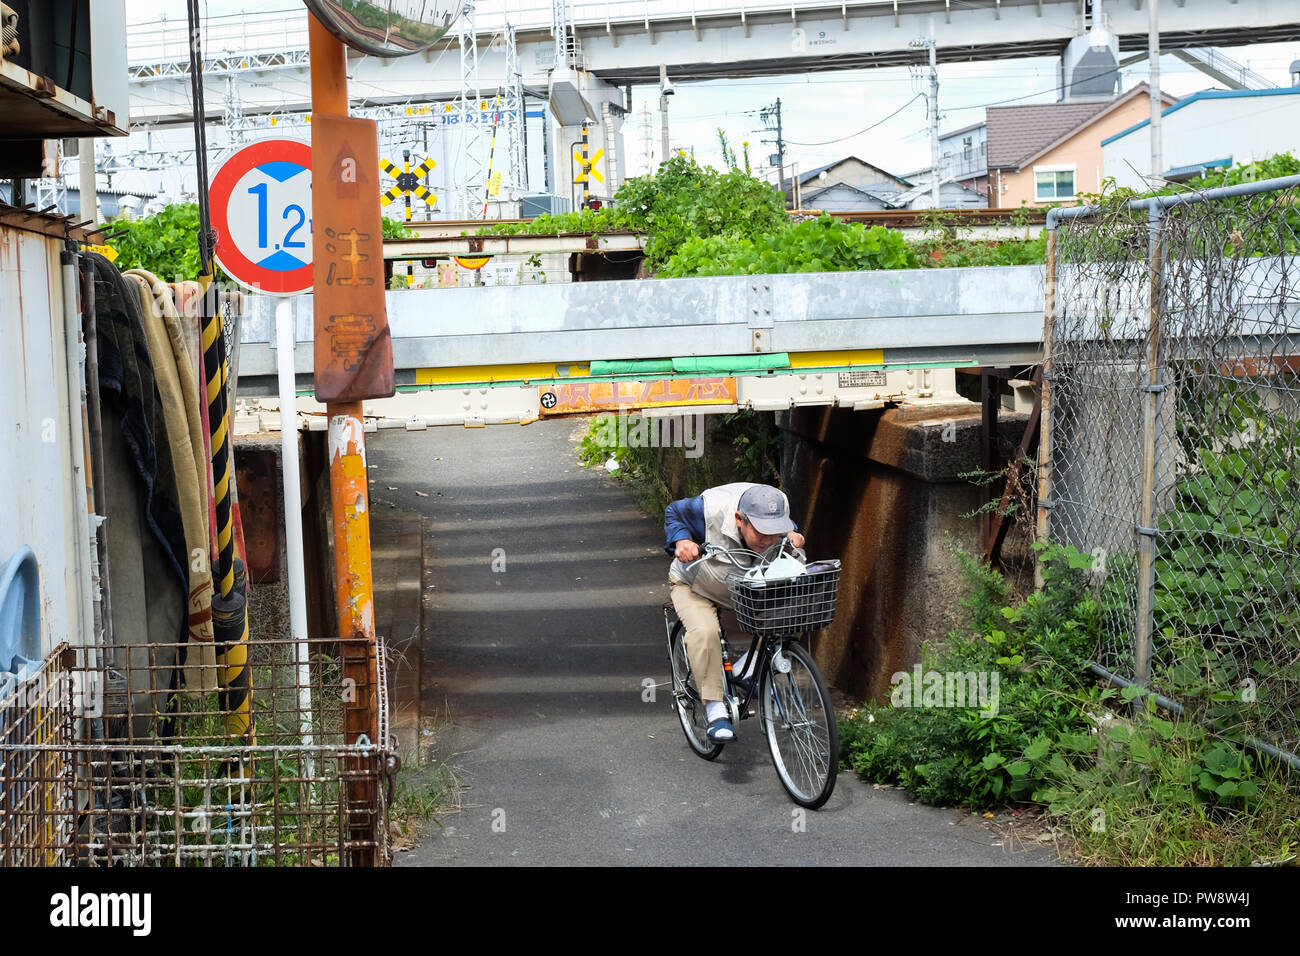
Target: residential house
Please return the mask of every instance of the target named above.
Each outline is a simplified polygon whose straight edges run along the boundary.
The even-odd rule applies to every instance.
[[[880,188],[875,191],[883,200],[890,204],[889,208],[925,209],[934,208],[931,185],[928,174],[918,181],[910,188],[902,191]],[[971,208],[987,208],[988,204],[987,196],[973,188],[956,181],[945,179],[940,184],[939,208],[944,209]]]
[[[830,186],[815,188],[810,187],[802,191],[801,204],[802,209],[819,210],[831,213],[887,210],[893,208],[881,196],[861,188],[842,183],[837,183]]]
[[[806,192],[815,189],[823,189],[838,184],[843,184],[860,189],[865,189],[874,186],[886,186],[903,190],[913,185],[906,180],[852,155],[832,163],[798,174],[800,197],[806,206],[807,201]],[[793,179],[787,178],[782,181],[782,189],[789,200],[793,201]]]
[[[971,189],[978,191],[987,197],[989,190],[987,160],[987,122],[981,122],[939,136],[941,175]]]
[[[1074,201],[1080,193],[1100,192],[1105,172],[1102,141],[1137,124],[1149,111],[1149,88],[1144,82],[1108,102],[1070,102],[987,108],[990,205],[997,207],[1018,207],[1023,204],[1038,206]],[[1164,104],[1173,105],[1175,98],[1162,94]]]
[[[865,188],[859,188],[840,183],[832,186],[802,191],[802,209],[829,211],[830,213],[932,208],[931,185],[923,183],[902,189],[884,184]],[[958,182],[946,181],[940,184],[940,207],[944,209],[963,208],[986,208],[987,197],[975,190]]]
[[[987,196],[989,191],[987,160],[987,124],[982,122],[939,135],[939,142],[941,175],[945,181],[952,180]],[[923,179],[928,181],[929,171],[928,166],[913,172],[903,174],[901,178],[919,184]]]
[[[1261,160],[1285,151],[1300,155],[1300,86],[1284,88],[1202,91],[1181,100],[1161,111],[1161,138],[1165,180],[1181,181],[1202,176],[1212,169]],[[1101,141],[1105,175],[1120,185],[1144,190],[1150,168],[1150,121],[1149,116]]]

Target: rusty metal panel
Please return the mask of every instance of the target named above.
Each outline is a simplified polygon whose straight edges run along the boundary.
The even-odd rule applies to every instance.
[[[541,416],[560,416],[626,408],[678,407],[700,405],[735,405],[737,401],[737,380],[733,377],[569,383],[541,386],[539,403]]]
[[[255,584],[279,581],[280,577],[281,525],[278,509],[280,498],[278,491],[278,457],[272,449],[236,448],[236,478],[244,535],[246,565],[250,579]]]
[[[316,113],[312,120],[313,147],[314,365],[316,399],[323,402],[351,402],[395,395],[393,352],[386,311],[381,213],[377,202],[378,152],[375,121]]]

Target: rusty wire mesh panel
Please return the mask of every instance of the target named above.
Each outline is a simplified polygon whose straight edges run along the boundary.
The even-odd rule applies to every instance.
[[[382,740],[348,744],[345,724],[348,705],[370,699],[384,712],[388,704],[382,687],[357,686],[342,669],[346,641],[305,640],[307,667],[298,666],[299,641],[267,640],[248,644],[253,696],[251,733],[236,733],[219,693],[190,694],[182,682],[185,645],[121,645],[70,650],[64,659],[67,680],[56,703],[67,719],[67,736],[38,741],[32,734],[0,740],[1,788],[5,794],[18,779],[10,769],[30,765],[64,768],[71,800],[34,807],[21,821],[25,863],[100,865],[282,865],[331,866],[382,863],[388,860],[387,803],[392,758]],[[56,832],[37,858],[30,833]],[[351,650],[374,657],[376,650],[360,639]],[[91,689],[74,700],[73,687]]]
[[[341,866],[363,859],[373,860],[385,854],[382,754],[375,748],[261,745],[253,747],[155,746],[135,744],[120,749],[110,744],[80,744],[70,749],[87,772],[88,803],[78,815],[78,830],[69,849],[72,862],[82,865]],[[366,791],[364,800],[352,795],[357,790]]]
[[[0,865],[7,867],[53,865],[63,861],[63,850],[71,841],[74,783],[74,761],[68,749],[73,739],[73,719],[70,650],[62,644],[49,657],[38,672],[16,686],[12,694],[0,701]]]
[[[1105,642],[1098,655],[1101,666],[1183,702],[1221,731],[1257,736],[1293,753],[1300,752],[1300,257],[1300,186],[1292,181],[1263,192],[1256,183],[1222,196],[1193,195],[1165,208],[1118,205],[1061,221],[1056,240],[1056,302],[1051,324],[1051,436],[1049,538],[1094,555],[1094,578],[1101,601]]]

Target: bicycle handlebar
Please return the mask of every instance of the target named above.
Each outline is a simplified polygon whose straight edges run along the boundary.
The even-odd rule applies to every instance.
[[[746,555],[754,558],[760,567],[765,567],[786,553],[786,546],[790,544],[788,536],[783,535],[780,542],[780,547],[772,559],[766,559],[764,555],[747,548],[725,549],[706,543],[702,546],[700,556],[691,562],[684,563],[684,567],[688,568],[699,562],[716,555],[726,558],[732,565],[742,570],[749,570],[750,566],[742,565],[736,560],[735,555]]]

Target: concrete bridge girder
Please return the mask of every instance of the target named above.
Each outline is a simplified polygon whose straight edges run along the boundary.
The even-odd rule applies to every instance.
[[[1067,43],[1084,29],[1075,0],[969,0],[958,6],[936,0],[862,0],[842,3],[791,4],[778,11],[737,10],[727,14],[650,16],[574,21],[587,71],[615,84],[657,82],[660,64],[666,64],[674,81],[784,74],[911,64],[917,55],[908,43],[919,36],[935,35],[940,63],[1060,55]],[[1187,0],[1160,9],[1162,49],[1300,40],[1293,0]],[[457,57],[436,51],[392,61],[354,55],[349,60],[354,90],[372,103],[449,99],[460,93]],[[185,73],[157,63],[132,82],[149,93],[132,107],[132,122],[162,124],[189,119],[189,82]],[[302,95],[282,90],[278,81],[240,89],[245,110],[307,108],[306,67],[249,62],[240,72],[301,80]],[[516,33],[525,86],[545,87],[556,57],[549,27],[521,27]],[[1110,4],[1106,8],[1122,52],[1146,47],[1147,13],[1140,0]],[[480,34],[480,74],[484,91],[505,76],[505,54],[491,45],[491,31]],[[220,111],[220,90],[211,90],[210,110]]]
[[[764,368],[764,353],[792,355],[791,365],[773,374],[794,376],[804,368],[896,368],[1031,365],[1041,360],[1043,268],[1034,266],[1016,267],[666,279],[643,282],[604,282],[401,291],[388,293],[388,315],[399,384],[417,384],[422,371],[471,368],[477,376],[452,381],[502,381],[548,377],[538,366],[551,365],[550,377],[573,377],[579,367],[593,362],[664,357],[753,356],[756,369]],[[241,388],[275,376],[274,300],[254,295],[242,325],[239,370]],[[295,371],[309,380],[312,369],[313,296],[295,297]],[[510,366],[528,366],[527,373],[514,374]]]
[[[1057,56],[1084,28],[1076,0],[988,0],[960,4],[905,0],[864,4],[828,4],[819,10],[754,13],[659,21],[652,36],[633,22],[605,27],[576,26],[589,70],[620,83],[650,83],[656,81],[659,63],[666,63],[674,80],[753,76],[910,64],[917,61],[909,42],[919,36],[935,36],[940,63],[1036,56]],[[1181,4],[1160,9],[1163,49],[1300,39],[1293,7],[1279,0],[1227,3],[1216,0],[1186,0]],[[1105,8],[1123,51],[1146,48],[1147,13],[1139,2],[1112,4]]]

